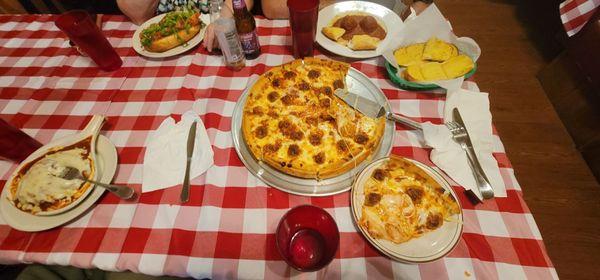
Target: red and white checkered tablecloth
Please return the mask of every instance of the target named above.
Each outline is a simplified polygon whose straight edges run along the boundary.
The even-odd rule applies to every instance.
[[[249,173],[236,154],[231,137],[231,117],[236,102],[251,75],[262,73],[270,67],[292,60],[288,46],[291,40],[287,21],[257,20],[263,53],[240,72],[233,72],[225,68],[221,57],[208,55],[200,49],[170,59],[152,60],[138,56],[131,47],[131,38],[136,27],[118,15],[105,18],[104,30],[125,62],[120,70],[108,73],[99,71],[87,58],[79,56],[68,44],[53,23],[54,17],[37,15],[17,16],[0,16],[0,116],[43,143],[77,131],[83,127],[93,114],[105,114],[109,119],[102,132],[118,147],[119,166],[113,182],[140,188],[145,141],[168,115],[177,118],[192,107],[204,121],[215,153],[215,165],[192,183],[190,204],[179,205],[180,186],[143,194],[134,202],[123,201],[110,194],[105,194],[91,211],[70,223],[45,232],[27,233],[11,229],[0,217],[0,264],[34,263],[69,265],[85,268],[95,267],[113,271],[129,270],[146,274],[219,278],[268,279],[289,277],[338,279],[389,278],[416,279],[475,278],[486,279],[557,278],[556,272],[546,252],[541,235],[525,202],[500,139],[495,137],[495,156],[508,189],[508,196],[473,206],[456,185],[464,211],[464,233],[457,246],[447,257],[428,264],[412,265],[392,261],[378,253],[357,231],[352,221],[349,205],[349,193],[326,197],[314,198],[291,195],[269,187]],[[276,251],[274,233],[279,218],[290,208],[302,204],[312,204],[326,209],[337,221],[341,234],[339,250],[333,262],[323,270],[312,273],[300,273],[288,267]],[[394,110],[422,121],[441,123],[445,96],[399,90],[387,80],[381,57],[352,63],[354,67],[366,74],[384,90]],[[429,150],[423,146],[419,134],[397,125],[392,153],[413,158],[430,165]],[[16,165],[0,161],[0,183],[2,187]]]
[[[566,32],[569,37],[574,35],[581,30],[593,15],[595,11],[600,5],[600,0],[566,0],[560,4],[559,7],[560,16]]]

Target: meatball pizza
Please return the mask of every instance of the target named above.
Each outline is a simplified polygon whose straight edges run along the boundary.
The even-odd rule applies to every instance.
[[[263,74],[251,88],[244,107],[242,122],[242,132],[246,144],[255,158],[284,173],[303,178],[323,179],[337,176],[353,168],[366,159],[377,150],[385,128],[385,118],[374,119],[363,115],[349,106],[333,94],[334,90],[345,87],[345,77],[349,68],[348,63],[312,58],[304,58],[271,69]]]
[[[380,166],[373,170],[369,177],[364,183],[364,202],[362,206],[360,219],[357,224],[373,238],[388,240],[395,243],[403,243],[439,228],[446,222],[453,222],[453,216],[460,213],[460,207],[451,192],[445,189],[423,170],[411,162],[399,157],[393,156]]]

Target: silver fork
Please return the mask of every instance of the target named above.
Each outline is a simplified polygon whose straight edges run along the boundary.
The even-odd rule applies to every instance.
[[[90,180],[84,177],[80,171],[76,168],[68,166],[65,166],[65,169],[55,176],[62,178],[66,180],[78,179],[86,181],[104,188],[108,190],[119,197],[123,199],[128,199],[132,197],[135,193],[133,189],[129,187],[102,183]]]
[[[477,158],[468,135],[466,128],[453,121],[445,122],[446,127],[450,130],[453,136],[454,141],[457,142],[466,153],[467,154],[468,162],[470,166],[477,184],[479,190],[481,194],[484,199],[490,199],[494,197],[494,193],[492,188]]]

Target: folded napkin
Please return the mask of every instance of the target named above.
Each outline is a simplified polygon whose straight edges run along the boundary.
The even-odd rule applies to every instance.
[[[188,111],[183,114],[179,123],[175,123],[174,119],[170,117],[166,118],[150,137],[146,145],[146,150],[144,159],[143,172],[142,192],[148,192],[177,185],[182,184],[184,177],[187,154],[187,140],[190,127],[195,120],[197,126],[195,140],[195,144],[190,169],[190,180],[204,173],[213,163],[213,151],[206,130],[202,121],[194,111]]]
[[[444,122],[452,121],[452,109],[458,108],[471,138],[476,155],[494,191],[495,197],[506,197],[506,189],[496,160],[492,155],[493,150],[492,119],[489,109],[489,103],[488,94],[479,92],[474,84],[466,84],[470,89],[459,88],[448,92],[445,107]],[[452,138],[452,134],[445,125],[437,125],[427,122],[422,125],[425,143],[433,149],[430,156],[432,161],[455,181],[466,189],[471,190],[482,200],[482,196],[479,191],[465,152]]]

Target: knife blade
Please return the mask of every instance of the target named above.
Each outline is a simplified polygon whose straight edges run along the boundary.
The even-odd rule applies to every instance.
[[[401,123],[410,127],[418,130],[422,130],[421,124],[408,118],[400,115],[388,112],[387,111],[384,106],[376,102],[356,94],[343,89],[337,89],[333,94],[342,100],[351,107],[368,117],[373,118],[385,117],[385,118],[396,122]]]
[[[372,118],[378,118],[385,115],[386,111],[383,106],[373,101],[358,95],[342,89],[337,89],[334,93],[337,97],[341,99],[351,107],[355,109],[366,116]]]
[[[181,203],[185,203],[189,201],[189,192],[190,182],[189,184],[190,168],[194,149],[196,134],[196,120],[191,125],[188,133],[187,144],[187,153],[185,173],[184,178],[182,190],[180,197]]]

